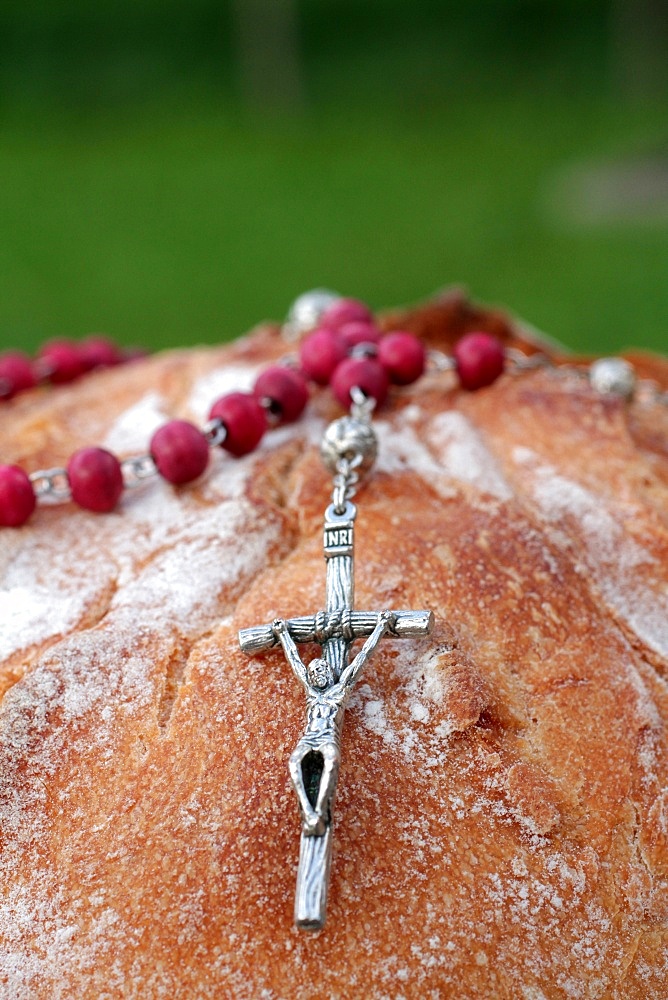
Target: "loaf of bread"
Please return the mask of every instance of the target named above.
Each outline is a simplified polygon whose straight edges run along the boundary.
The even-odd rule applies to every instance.
[[[293,927],[293,899],[301,824],[286,765],[304,724],[304,698],[279,649],[249,659],[239,650],[238,629],[319,610],[325,605],[321,526],[332,483],[317,453],[323,426],[342,412],[326,390],[316,390],[301,422],[270,431],[257,452],[238,460],[218,450],[202,479],[178,490],[154,479],[126,494],[116,513],[95,516],[70,504],[39,508],[25,528],[0,532],[0,996],[5,1000],[159,1000],[300,1000],[340,998],[439,1000],[668,997],[668,404],[651,398],[629,402],[600,394],[568,367],[505,375],[489,388],[466,394],[449,373],[434,373],[393,394],[376,421],[380,444],[377,465],[358,495],[355,602],[359,608],[428,608],[435,614],[433,635],[413,641],[385,638],[352,695],[344,729],[327,925],[314,935]],[[172,416],[203,423],[214,398],[251,385],[258,372],[288,350],[278,327],[265,326],[229,347],[171,351],[61,387],[29,392],[2,406],[2,461],[33,471],[61,465],[79,447],[98,443],[123,456],[144,452],[152,432]],[[446,351],[465,330],[486,329],[530,352],[535,342],[520,326],[451,295],[386,319]],[[633,359],[640,375],[668,387],[668,361],[639,355]]]

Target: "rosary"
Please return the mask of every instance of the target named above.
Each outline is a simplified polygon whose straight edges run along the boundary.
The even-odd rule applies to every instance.
[[[414,638],[430,635],[434,616],[427,610],[358,611],[354,606],[354,531],[358,507],[352,502],[361,481],[372,469],[378,450],[372,415],[384,402],[390,388],[414,384],[427,370],[452,373],[464,390],[474,391],[490,385],[505,372],[514,376],[541,366],[587,379],[596,392],[629,400],[643,394],[668,404],[668,393],[651,384],[637,383],[633,367],[621,358],[602,358],[588,366],[557,366],[541,351],[529,355],[507,348],[487,332],[468,332],[455,346],[452,356],[430,351],[413,335],[399,330],[382,334],[366,304],[317,290],[299,297],[292,307],[283,330],[286,340],[300,340],[299,353],[261,372],[251,393],[230,392],[212,404],[207,425],[202,430],[186,420],[171,420],[153,434],[147,453],[120,459],[105,449],[87,446],[74,454],[65,467],[28,472],[15,465],[0,465],[0,526],[19,528],[27,522],[38,504],[73,503],[99,514],[115,509],[125,489],[134,489],[155,475],[177,485],[193,482],[205,472],[213,448],[221,447],[236,458],[254,451],[269,426],[298,420],[309,401],[309,383],[329,388],[347,413],[326,427],[319,450],[332,479],[332,495],[324,516],[323,552],[326,563],[325,607],[317,613],[242,629],[239,636],[240,649],[251,657],[279,645],[306,697],[306,726],[288,762],[301,818],[301,837],[295,903],[295,925],[310,931],[324,927],[333,839],[333,810],[340,763],[343,716],[353,688],[383,637]],[[41,382],[66,383],[94,368],[132,360],[99,336],[79,345],[63,342],[46,345],[34,363],[19,351],[0,354],[0,398],[9,399]],[[321,646],[321,655],[305,663],[298,650],[302,642]],[[357,639],[365,640],[354,656],[351,647]]]

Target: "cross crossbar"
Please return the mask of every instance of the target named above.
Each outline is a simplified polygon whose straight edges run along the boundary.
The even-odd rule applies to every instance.
[[[302,616],[286,620],[285,625],[296,643],[315,642],[321,644],[331,638],[338,637],[348,641],[369,636],[377,624],[379,612],[350,611],[344,609],[336,612],[322,612],[316,615]],[[400,610],[393,612],[395,619],[387,634],[400,638],[429,635],[433,625],[433,614],[429,611]],[[239,630],[239,641],[242,651],[251,656],[272,648],[279,643],[270,623]]]

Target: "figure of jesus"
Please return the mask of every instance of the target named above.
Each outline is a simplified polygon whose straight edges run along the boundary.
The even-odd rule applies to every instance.
[[[340,760],[340,741],[345,708],[354,685],[382,637],[393,628],[396,618],[395,612],[384,611],[379,614],[375,627],[354,659],[346,665],[337,679],[334,670],[325,658],[315,658],[306,666],[299,655],[298,649],[283,619],[276,619],[272,624],[272,631],[281,644],[292,670],[305,689],[307,704],[307,718],[305,730],[290,758],[289,767],[291,779],[299,801],[304,835],[309,836],[322,836],[331,821],[331,811],[337,783]]]

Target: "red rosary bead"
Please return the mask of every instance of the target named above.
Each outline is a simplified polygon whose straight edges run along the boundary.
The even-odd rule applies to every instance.
[[[484,332],[471,332],[462,337],[455,345],[453,352],[456,365],[456,370],[462,387],[469,390],[475,390],[492,384],[502,373],[505,366],[505,356],[502,344],[496,337]]]
[[[117,458],[105,449],[94,447],[78,450],[70,459],[67,466],[67,472],[73,499],[80,507],[99,513],[110,512],[116,505],[123,491],[124,484],[120,464]]]
[[[27,355],[20,351],[11,350],[0,354],[0,398],[10,398],[17,393],[34,387],[37,381],[32,361]]]
[[[13,527],[18,527],[24,524],[33,512],[36,504],[36,499],[32,484],[27,474],[20,467],[11,465],[0,465],[0,526]]]
[[[74,380],[84,373],[85,366],[81,349],[77,343],[63,339],[51,341],[44,345],[38,353],[38,366],[44,373],[45,377],[55,384],[60,384],[70,382]]]
[[[376,344],[380,341],[381,337],[380,333],[373,323],[358,320],[345,323],[337,330],[345,344],[347,349],[350,350],[360,344]]]
[[[305,338],[300,347],[300,360],[302,369],[307,376],[319,385],[327,385],[337,367],[347,357],[347,349],[345,343],[337,332],[322,326]]]
[[[424,373],[426,361],[426,353],[423,344],[412,334],[400,331],[387,334],[380,342],[378,352],[378,359],[387,371],[391,382],[400,385],[408,385],[417,380]]]
[[[217,400],[212,407],[209,415],[210,419],[220,419],[226,428],[226,436],[221,446],[238,458],[252,451],[259,443],[267,427],[267,418],[264,410],[253,395],[241,392],[233,392]]]
[[[351,298],[343,298],[337,300],[322,313],[320,320],[320,325],[339,330],[341,326],[350,322],[361,321],[369,324],[373,324],[373,314],[367,305],[359,300]]]
[[[386,398],[389,386],[389,380],[386,370],[377,360],[369,358],[348,358],[341,362],[334,373],[330,384],[333,393],[342,406],[348,408],[351,404],[350,390],[355,386],[359,387],[367,397],[372,397],[378,405],[382,404]]]
[[[198,478],[206,469],[209,459],[209,446],[205,435],[190,422],[176,419],[169,422],[157,430],[151,439],[149,451],[161,476],[171,483],[178,485],[190,482]]]
[[[307,384],[301,374],[296,370],[283,365],[274,365],[262,372],[256,381],[253,392],[256,399],[261,403],[263,399],[269,400],[272,411],[276,413],[281,423],[293,422],[299,418],[305,409],[309,396]]]
[[[121,363],[123,359],[122,351],[111,339],[103,335],[93,334],[84,339],[79,346],[80,354],[84,368],[87,372],[100,367],[110,367]]]

